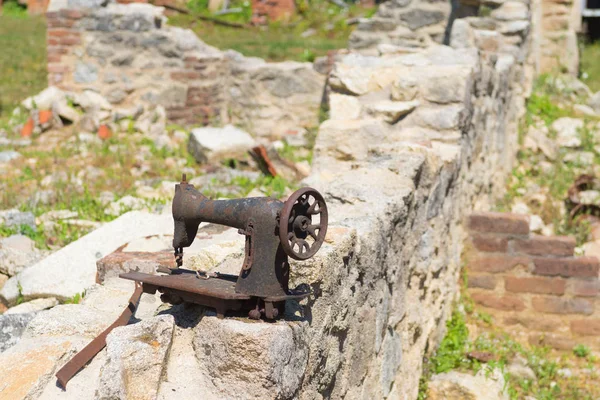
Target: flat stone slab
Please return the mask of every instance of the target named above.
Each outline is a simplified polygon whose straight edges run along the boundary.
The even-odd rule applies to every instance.
[[[173,221],[171,215],[159,215],[138,211],[133,211],[126,214],[92,232],[78,240],[68,245],[8,280],[0,292],[0,296],[10,304],[14,304],[19,295],[19,283],[21,287],[21,294],[26,299],[45,297],[55,297],[59,299],[68,299],[79,293],[80,294],[96,282],[96,261],[104,256],[113,252],[121,246],[138,238],[162,234],[173,233]]]

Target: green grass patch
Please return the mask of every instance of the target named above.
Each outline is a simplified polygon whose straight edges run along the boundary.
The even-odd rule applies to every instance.
[[[4,119],[11,114],[13,109],[24,99],[44,89],[47,85],[46,54],[46,25],[43,17],[30,17],[23,13],[14,2],[7,2],[4,6],[4,15],[0,16],[0,64],[2,70],[0,74],[0,119]]]
[[[587,44],[583,46],[583,50],[581,53],[581,75],[583,82],[587,84],[590,89],[594,92],[600,91],[600,42],[596,42],[592,44]]]

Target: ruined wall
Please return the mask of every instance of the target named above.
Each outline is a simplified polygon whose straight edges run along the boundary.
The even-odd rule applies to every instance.
[[[146,4],[123,4],[109,3],[103,6],[92,2],[67,2],[53,1],[48,11],[48,83],[70,91],[94,90],[101,94],[112,104],[124,107],[135,105],[164,106],[169,120],[186,125],[232,123],[241,124],[258,136],[281,137],[288,130],[296,130],[316,125],[325,77],[315,71],[310,63],[267,63],[262,60],[247,58],[233,51],[223,52],[203,43],[192,31],[168,26],[162,8]]]
[[[522,342],[538,346],[548,346],[561,350],[571,351],[576,344],[583,343],[594,348],[599,348],[600,324],[597,304],[600,291],[599,271],[600,263],[596,257],[574,257],[575,239],[568,237],[543,237],[529,234],[529,216],[507,213],[477,213],[469,217],[470,239],[470,249],[467,253],[468,286],[471,298],[494,316],[495,320]]]

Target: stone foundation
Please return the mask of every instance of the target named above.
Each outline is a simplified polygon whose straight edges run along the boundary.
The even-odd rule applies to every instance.
[[[599,279],[600,261],[594,257],[574,257],[575,239],[568,237],[543,237],[529,234],[529,221],[527,216],[507,213],[482,213],[471,215],[469,219],[470,237],[470,249],[467,253],[468,289],[471,298],[493,316],[498,324],[518,338],[533,345],[549,346],[559,350],[571,351],[576,344],[584,343],[595,349],[600,348],[600,283]]]

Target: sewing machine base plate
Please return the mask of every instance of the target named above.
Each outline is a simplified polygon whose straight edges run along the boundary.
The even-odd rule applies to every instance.
[[[235,292],[236,281],[229,276],[205,279],[192,273],[186,273],[166,275],[154,275],[137,272],[130,272],[119,275],[121,278],[143,283],[143,292],[153,294],[158,290],[161,294],[161,301],[177,305],[182,302],[188,302],[214,308],[219,318],[223,318],[228,311],[248,311],[249,318],[259,319],[263,313],[267,319],[274,319],[283,314],[286,300],[301,299],[309,295],[310,291],[293,290],[288,295],[272,297],[264,297],[252,296]]]

